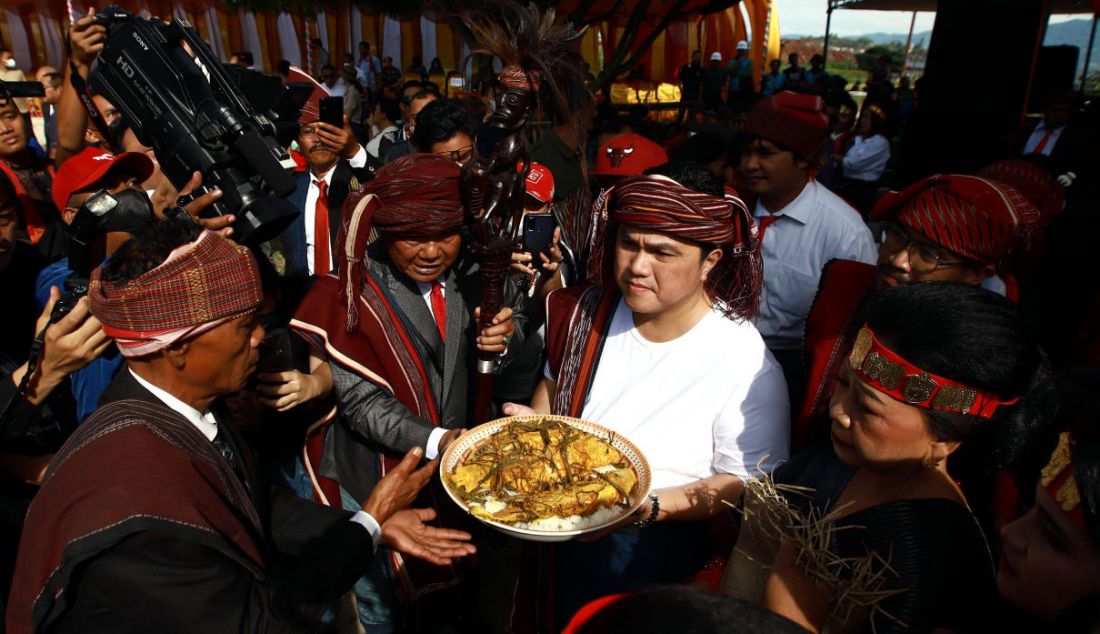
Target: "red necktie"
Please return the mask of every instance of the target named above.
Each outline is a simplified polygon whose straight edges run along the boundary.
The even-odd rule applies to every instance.
[[[314,274],[318,276],[325,275],[331,270],[330,259],[329,212],[327,194],[327,184],[324,180],[313,181],[319,190],[315,208],[314,235]]]
[[[1037,154],[1042,153],[1046,146],[1052,134],[1052,130],[1048,128],[1041,139],[1034,149],[1032,153]]]
[[[437,280],[432,282],[432,286],[430,294],[430,299],[433,315],[442,341],[445,342],[446,338],[446,307],[442,284]]]
[[[769,215],[759,218],[758,219],[758,226],[757,245],[762,244],[767,227],[778,219],[778,215],[769,214]]]

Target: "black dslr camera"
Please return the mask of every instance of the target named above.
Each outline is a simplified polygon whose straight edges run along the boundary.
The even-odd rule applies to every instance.
[[[71,311],[79,300],[88,293],[88,282],[94,264],[92,250],[92,245],[107,215],[118,206],[118,200],[106,190],[100,190],[87,198],[78,210],[68,229],[68,251],[69,267],[73,274],[64,281],[64,293],[55,304],[51,312],[50,324],[55,323]]]
[[[276,141],[276,127],[268,113],[256,107],[242,93],[204,41],[186,21],[178,19],[169,24],[137,17],[121,7],[109,7],[96,17],[108,30],[107,44],[97,58],[93,72],[98,75],[97,88],[122,114],[140,142],[154,149],[164,175],[181,190],[196,171],[202,174],[204,191],[220,187],[223,196],[203,212],[207,216],[236,215],[235,239],[246,244],[259,244],[280,234],[299,213],[284,198],[294,190],[296,183],[288,171],[295,165],[285,149]],[[275,197],[262,194],[257,180],[264,181]]]

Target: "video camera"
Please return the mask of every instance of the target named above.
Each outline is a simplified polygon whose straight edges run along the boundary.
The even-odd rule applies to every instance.
[[[245,96],[203,40],[186,21],[178,19],[169,24],[137,17],[121,7],[108,7],[96,17],[108,30],[107,44],[97,58],[93,72],[98,75],[97,88],[123,115],[141,143],[153,148],[165,176],[181,190],[196,171],[203,175],[203,191],[220,188],[223,196],[204,211],[205,216],[236,215],[235,238],[245,244],[260,244],[280,234],[299,213],[284,198],[296,188],[289,171],[295,164],[276,138],[276,127],[269,112],[258,109]],[[256,176],[269,186],[275,197],[264,195],[255,180]]]
[[[35,81],[21,81],[7,82],[0,79],[0,106],[6,105],[11,99],[16,98],[44,97],[45,93],[44,86],[41,82]]]

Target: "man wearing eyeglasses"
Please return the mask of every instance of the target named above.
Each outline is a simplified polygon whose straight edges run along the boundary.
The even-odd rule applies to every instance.
[[[882,223],[879,252],[876,265],[837,259],[826,265],[818,294],[807,318],[803,355],[808,381],[792,435],[792,451],[806,444],[820,426],[815,423],[826,417],[843,351],[849,349],[863,320],[867,302],[880,288],[913,282],[949,281],[980,285],[1005,294],[1004,284],[997,275],[1003,262],[1027,230],[1040,217],[1036,206],[1012,186],[994,180],[967,175],[949,174],[930,176],[901,191],[888,194],[871,210],[871,220]]]
[[[469,111],[462,103],[454,99],[439,99],[430,102],[420,110],[416,119],[417,123],[411,138],[413,144],[417,150],[448,158],[461,166],[468,162],[473,155],[474,145]]]

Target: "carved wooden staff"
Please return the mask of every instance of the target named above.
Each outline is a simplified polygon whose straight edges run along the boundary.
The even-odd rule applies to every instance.
[[[511,254],[520,243],[526,175],[529,170],[529,161],[523,136],[523,129],[530,117],[536,103],[538,80],[534,72],[515,66],[507,66],[499,75],[501,90],[495,98],[495,110],[478,132],[474,155],[464,167],[462,175],[462,201],[471,235],[471,251],[479,260],[483,284],[478,331],[491,327],[493,319],[504,306],[504,286],[510,263]],[[477,366],[474,423],[483,423],[493,418],[492,398],[494,374],[497,368],[497,353],[480,351]],[[480,149],[488,151],[488,155],[481,155]]]

